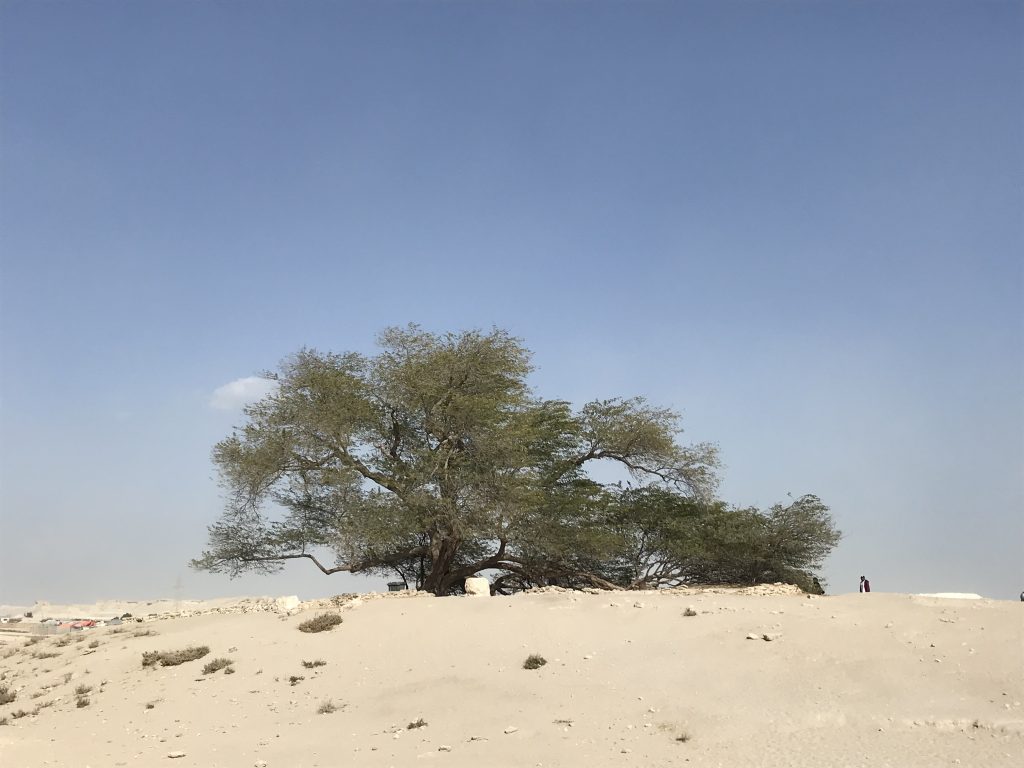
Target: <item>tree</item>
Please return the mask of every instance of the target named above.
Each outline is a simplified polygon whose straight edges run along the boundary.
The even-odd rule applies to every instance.
[[[606,562],[606,579],[626,588],[653,588],[691,583],[712,584],[753,584],[778,581],[795,584],[810,592],[815,573],[842,536],[835,526],[828,508],[816,495],[805,495],[786,506],[778,504],[765,511],[727,506],[724,502],[687,498],[657,486],[626,490],[613,504],[608,526],[619,536],[618,558]]]
[[[325,573],[395,573],[436,595],[457,591],[466,577],[490,568],[533,584],[553,580],[617,587],[611,562],[622,561],[623,534],[608,523],[622,509],[623,498],[615,486],[595,481],[586,471],[594,462],[614,462],[626,470],[635,483],[652,484],[682,500],[711,500],[716,483],[717,451],[711,444],[679,445],[679,415],[638,398],[594,401],[575,412],[566,401],[540,399],[527,385],[531,357],[520,341],[500,330],[436,335],[412,326],[383,331],[378,355],[324,354],[306,348],[283,362],[278,372],[266,375],[277,382],[277,391],[246,409],[247,423],[215,447],[213,457],[226,492],[226,511],[209,529],[210,546],[192,567],[235,575],[247,570],[273,572],[290,559],[307,558]],[[334,552],[334,565],[323,564],[320,551]]]

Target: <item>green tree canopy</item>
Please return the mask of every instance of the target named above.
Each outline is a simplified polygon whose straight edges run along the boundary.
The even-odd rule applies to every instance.
[[[236,575],[247,570],[273,572],[289,560],[307,558],[324,572],[393,574],[439,595],[458,590],[466,577],[488,569],[501,573],[497,583],[656,586],[720,572],[705,564],[727,556],[754,532],[758,537],[757,561],[743,560],[725,570],[751,578],[784,568],[802,569],[824,556],[820,549],[802,547],[789,534],[801,527],[781,508],[765,516],[728,509],[715,500],[717,453],[712,444],[681,445],[679,415],[636,398],[594,401],[575,411],[566,401],[540,399],[527,385],[531,356],[518,340],[501,330],[435,335],[413,326],[384,330],[377,355],[326,354],[305,348],[281,364],[274,393],[246,409],[247,423],[215,447],[213,456],[227,494],[224,514],[209,528],[210,545],[193,567]],[[587,468],[603,460],[623,467],[632,480],[627,488],[594,480]],[[716,539],[705,527],[709,521],[723,528]]]

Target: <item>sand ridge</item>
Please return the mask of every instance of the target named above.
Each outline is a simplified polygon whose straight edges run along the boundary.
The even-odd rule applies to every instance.
[[[573,592],[552,588],[506,597],[348,596],[299,604],[293,611],[212,609],[39,639],[0,635],[0,676],[17,698],[0,707],[0,764],[23,766],[402,766],[433,764],[448,766],[846,766],[1015,766],[1024,763],[1024,606],[1007,601],[953,600],[886,594],[810,597],[768,585],[757,592],[725,589],[652,592]],[[142,653],[206,645],[209,655],[179,666],[143,668]],[[344,623],[326,633],[300,633],[299,623],[327,610],[339,611]],[[203,665],[216,658],[229,658],[232,670],[203,675]],[[534,671],[522,668],[531,653],[547,661]],[[78,706],[80,685],[90,689],[88,705]]]

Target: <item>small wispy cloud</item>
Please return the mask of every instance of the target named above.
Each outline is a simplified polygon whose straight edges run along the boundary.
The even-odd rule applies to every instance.
[[[233,410],[260,399],[274,391],[278,385],[275,381],[255,376],[250,376],[237,379],[219,387],[214,391],[209,401],[210,407],[221,410]]]

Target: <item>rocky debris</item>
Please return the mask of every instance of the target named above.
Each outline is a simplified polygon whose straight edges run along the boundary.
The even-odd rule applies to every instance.
[[[780,633],[755,633],[751,632],[746,635],[746,639],[751,640],[762,640],[766,642],[771,642],[780,639],[783,635]]]
[[[183,751],[173,751],[166,754],[167,758],[174,759],[186,757],[186,753]]]
[[[503,732],[506,734],[511,734],[516,732],[519,730],[518,727],[514,726],[509,726],[505,728]]]

